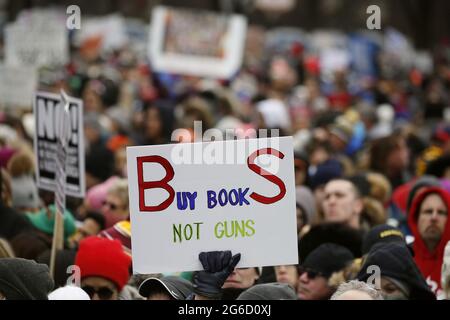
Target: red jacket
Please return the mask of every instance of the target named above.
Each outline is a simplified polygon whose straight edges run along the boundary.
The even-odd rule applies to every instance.
[[[415,239],[414,242],[413,247],[415,255],[414,259],[417,265],[427,282],[433,292],[438,295],[441,288],[441,266],[442,266],[444,250],[447,243],[450,239],[450,219],[447,220],[443,235],[438,245],[433,251],[429,251],[419,233],[417,223],[420,206],[426,196],[432,193],[437,193],[444,201],[447,207],[447,209],[450,213],[450,194],[446,191],[438,187],[429,187],[420,192],[414,199],[408,217],[408,224]]]

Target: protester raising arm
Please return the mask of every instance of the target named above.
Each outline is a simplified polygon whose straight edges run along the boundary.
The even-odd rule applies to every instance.
[[[195,273],[193,277],[195,300],[207,300],[220,299],[222,295],[222,286],[226,280],[233,271],[240,260],[241,254],[239,253],[232,256],[231,251],[213,251],[211,252],[202,252],[199,254],[199,258],[204,270]]]

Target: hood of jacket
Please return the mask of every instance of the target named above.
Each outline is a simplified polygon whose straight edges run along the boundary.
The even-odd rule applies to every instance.
[[[421,236],[418,229],[418,217],[421,204],[428,195],[433,194],[438,194],[447,206],[447,211],[450,211],[450,194],[446,191],[438,187],[428,187],[419,193],[413,200],[408,216],[408,222],[411,232],[414,237],[413,249],[415,254],[414,256],[414,260],[430,286],[435,293],[439,288],[440,290],[441,270],[445,246],[450,239],[450,223],[448,218],[440,241],[434,250],[429,250]]]
[[[409,250],[405,244],[393,242],[389,243],[385,243],[381,242],[374,245],[369,252],[357,277],[361,281],[366,281],[374,274],[370,271],[370,267],[374,265],[379,267],[381,275],[382,276],[391,278],[409,287],[410,291],[409,300],[435,300],[436,296],[430,289],[420,271],[416,265],[412,256]]]

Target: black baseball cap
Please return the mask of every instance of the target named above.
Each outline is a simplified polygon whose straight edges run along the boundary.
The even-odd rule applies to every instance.
[[[368,232],[363,241],[362,246],[362,251],[363,255],[367,254],[370,250],[374,244],[381,242],[397,242],[401,243],[406,244],[404,235],[399,229],[392,226],[386,224],[382,224],[374,227]]]
[[[147,297],[154,292],[160,292],[161,290],[166,292],[172,297],[177,300],[185,300],[188,296],[192,294],[194,290],[191,282],[183,278],[175,276],[164,276],[166,277],[158,278],[152,277],[147,279],[143,281],[139,288],[139,294],[144,297]]]

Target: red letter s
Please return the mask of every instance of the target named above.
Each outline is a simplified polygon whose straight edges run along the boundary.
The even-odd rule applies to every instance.
[[[249,156],[247,160],[248,167],[254,172],[278,186],[280,190],[279,194],[273,197],[267,197],[254,192],[249,196],[253,199],[258,202],[265,204],[271,204],[277,202],[283,198],[286,193],[286,189],[285,185],[281,179],[267,171],[263,169],[254,163],[257,157],[261,155],[268,154],[274,155],[281,159],[284,159],[284,154],[277,150],[272,148],[268,148],[262,149],[256,151]]]

